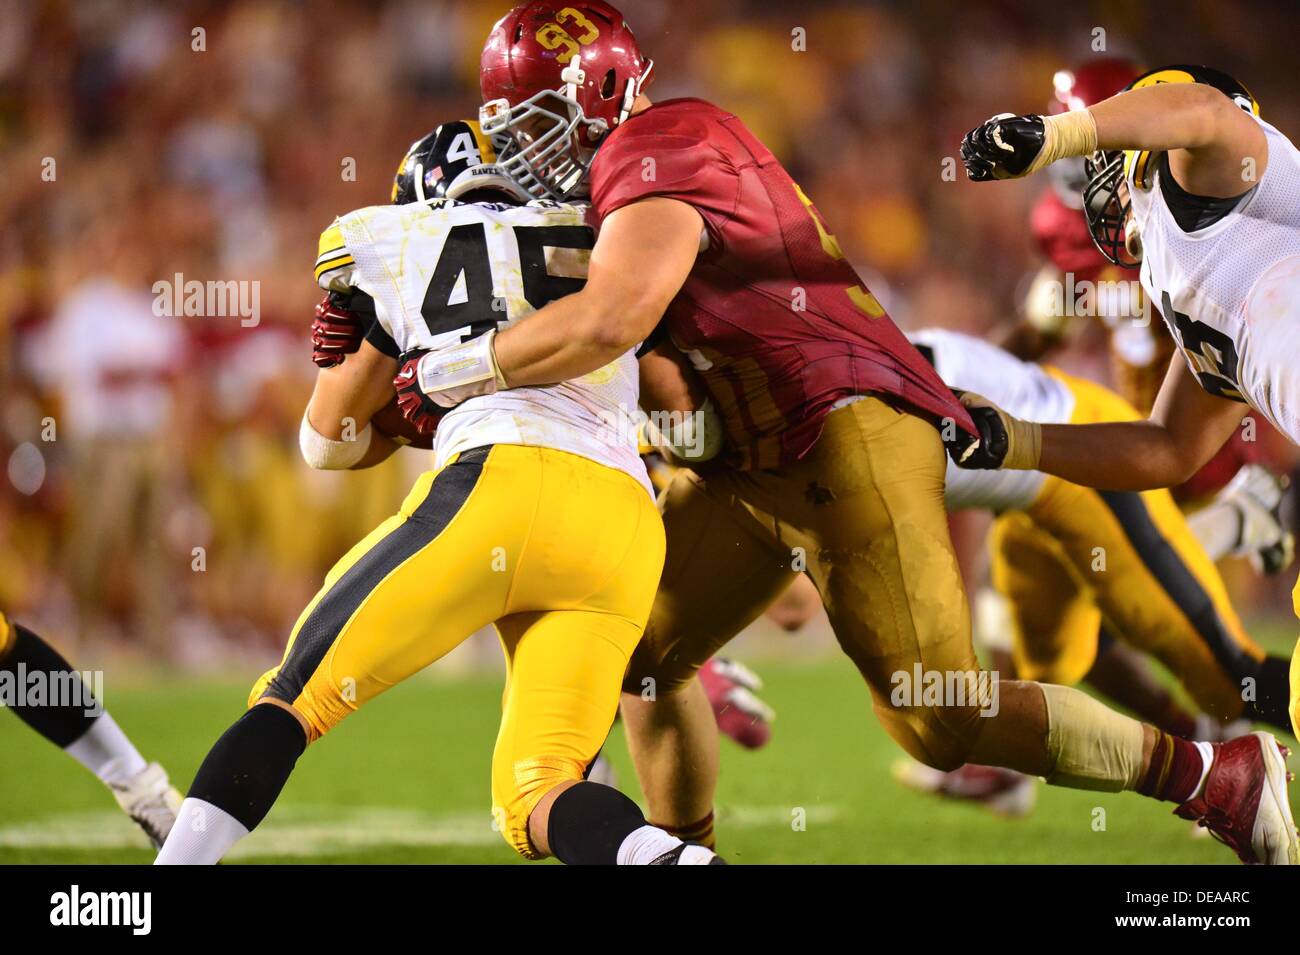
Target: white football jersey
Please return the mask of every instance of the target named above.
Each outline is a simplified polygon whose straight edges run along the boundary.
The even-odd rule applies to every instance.
[[[1202,229],[1185,233],[1174,219],[1162,191],[1158,166],[1149,189],[1129,185],[1133,212],[1142,242],[1141,282],[1153,303],[1159,308],[1192,371],[1209,393],[1250,404],[1289,438],[1300,444],[1300,287],[1300,153],[1288,138],[1258,118],[1268,145],[1267,165],[1256,186],[1224,217]]]
[[[594,237],[581,207],[545,200],[516,205],[501,203],[466,203],[441,199],[423,203],[367,207],[343,215],[322,236],[316,271],[318,283],[325,289],[359,288],[373,297],[379,324],[401,354],[413,349],[438,350],[520,321],[554,299],[578,290],[584,284]],[[654,494],[638,450],[636,431],[639,388],[636,355],[630,350],[617,360],[577,380],[546,387],[516,388],[467,400],[443,416],[436,431],[435,454],[437,467],[457,453],[495,443],[546,447],[573,453],[629,473]]]
[[[941,329],[925,329],[908,333],[908,337],[931,359],[941,379],[951,387],[980,394],[1018,418],[1046,423],[1068,423],[1074,410],[1074,396],[1066,384],[1037,365],[1019,360],[1001,348],[969,335]],[[1015,470],[968,470],[959,468],[949,460],[947,467],[945,502],[949,511],[976,508],[1001,512],[1026,508],[1034,501],[1045,479],[1043,472]]]

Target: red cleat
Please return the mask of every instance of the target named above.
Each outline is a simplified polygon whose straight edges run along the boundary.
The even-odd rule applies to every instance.
[[[1005,768],[967,764],[947,773],[924,765],[908,757],[896,762],[892,768],[892,774],[897,781],[913,789],[956,800],[976,803],[999,815],[1014,818],[1026,817],[1035,807],[1037,792],[1037,781],[1033,778]]]
[[[712,658],[701,668],[698,675],[711,705],[720,731],[747,749],[759,749],[769,741],[771,734],[771,724],[775,717],[775,711],[754,694],[763,685],[758,676],[741,664],[721,658]]]
[[[1240,860],[1246,864],[1296,865],[1299,847],[1286,786],[1290,780],[1284,759],[1290,753],[1267,732],[1255,732],[1225,743],[1214,744],[1215,755],[1201,795],[1179,806],[1175,811],[1178,816],[1195,821],[1236,852]]]

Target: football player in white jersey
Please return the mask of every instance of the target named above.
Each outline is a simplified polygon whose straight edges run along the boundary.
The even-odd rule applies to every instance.
[[[268,813],[304,748],[361,705],[439,658],[477,630],[494,623],[506,654],[507,682],[491,777],[494,823],[509,844],[528,859],[553,855],[568,863],[717,864],[717,855],[648,824],[635,804],[618,790],[583,779],[614,719],[627,660],[641,636],[661,572],[665,538],[636,440],[638,361],[631,350],[595,373],[551,387],[518,389],[466,401],[437,420],[434,468],[420,477],[399,511],[341,559],[295,625],[283,661],[255,683],[247,711],[218,741],[201,766],[158,863],[214,863]],[[593,238],[579,206],[532,201],[494,165],[494,147],[474,122],[446,123],[414,145],[399,170],[392,205],[363,208],[341,217],[323,234],[315,276],[323,288],[372,300],[375,320],[358,352],[321,372],[301,429],[302,454],[315,468],[367,467],[397,447],[370,420],[394,401],[393,381],[402,352],[436,361],[450,349],[523,319],[552,298],[582,287]]]
[[[1113,262],[1140,267],[1144,291],[1159,308],[1184,356],[1173,360],[1149,420],[1076,426],[1025,421],[973,394],[965,396],[983,435],[978,442],[950,449],[964,467],[1038,469],[1087,486],[1123,490],[1169,487],[1187,479],[1243,424],[1244,403],[1297,443],[1300,438],[1300,229],[1300,150],[1259,115],[1259,105],[1246,87],[1220,71],[1201,66],[1179,65],[1154,70],[1136,79],[1126,91],[1089,108],[1049,117],[1002,114],[971,131],[961,143],[968,176],[976,181],[1021,177],[1069,156],[1090,156],[1090,179],[1084,194],[1090,229],[1100,250]],[[1295,725],[1297,666],[1293,658],[1291,717]],[[1277,756],[1268,745],[1259,754],[1267,763]]]
[[[148,763],[103,706],[87,682],[52,645],[28,628],[10,619],[0,610],[0,709],[10,709],[15,716],[89,770],[110,790],[121,808],[139,825],[156,848],[161,846],[174,822],[182,799],[159,762]]]
[[[1287,729],[1287,660],[1268,655],[1249,638],[1234,610],[1218,570],[1166,489],[1144,492],[1100,492],[1031,470],[963,470],[949,463],[945,500],[949,510],[985,509],[1022,523],[1036,541],[1045,541],[1030,567],[1019,562],[1015,546],[1004,548],[1000,521],[991,539],[993,585],[1007,601],[1011,659],[996,668],[1013,677],[1069,685],[1085,680],[1166,731],[1183,738],[1222,739],[1245,730],[1243,718]],[[957,332],[927,328],[908,335],[951,387],[983,395],[1012,415],[1041,422],[1076,424],[1139,419],[1138,411],[1109,389],[1052,368],[1021,361],[993,344]],[[977,799],[1016,815],[1030,803],[1011,797],[1001,770],[968,766],[944,776],[907,763],[902,780],[928,790]],[[1146,669],[1141,656],[1127,648],[1136,648],[1160,660],[1179,680],[1205,715],[1198,719],[1185,711]]]

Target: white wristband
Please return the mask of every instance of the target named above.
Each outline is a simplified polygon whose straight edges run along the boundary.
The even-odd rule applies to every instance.
[[[418,364],[418,387],[441,407],[453,407],[470,398],[494,393],[506,384],[496,362],[493,345],[497,330],[493,329],[475,339],[423,356]]]
[[[309,409],[303,418],[300,428],[300,450],[305,461],[314,469],[333,470],[347,469],[363,458],[372,440],[373,432],[369,423],[353,440],[334,440],[321,435],[311,424],[308,417]]]

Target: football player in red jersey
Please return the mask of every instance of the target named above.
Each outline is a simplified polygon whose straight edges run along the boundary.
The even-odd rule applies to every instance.
[[[1259,787],[1264,768],[1227,750],[1179,740],[1114,712],[1076,689],[1005,681],[992,702],[972,651],[969,613],[944,511],[944,457],[940,430],[955,443],[969,442],[972,421],[849,266],[821,216],[775,158],[735,116],[697,98],[652,104],[642,91],[651,69],[619,11],[598,0],[560,4],[535,0],[512,9],[492,30],[480,62],[486,127],[512,131],[520,149],[502,161],[536,197],[571,198],[588,182],[599,232],[586,286],[498,335],[489,333],[419,370],[420,385],[430,403],[445,406],[504,387],[551,383],[595,372],[663,323],[675,345],[689,356],[724,421],[728,448],[725,466],[681,473],[660,499],[669,545],[659,596],[625,682],[624,716],[652,820],[696,839],[708,838],[717,761],[715,724],[691,676],[710,655],[760,613],[801,566],[819,589],[838,641],[867,680],[879,719],[902,748],[931,766],[947,770],[968,761],[1014,768],[1070,787],[1129,790],[1185,804],[1251,861],[1288,861],[1296,838],[1272,802],[1229,800],[1233,787]],[[936,677],[950,690],[936,698],[921,689]]]

